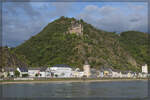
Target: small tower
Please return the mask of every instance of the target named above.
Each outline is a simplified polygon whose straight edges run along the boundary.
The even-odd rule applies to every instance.
[[[142,65],[142,73],[148,74],[148,67],[146,63],[143,67]]]
[[[89,66],[88,61],[85,61],[85,63],[83,67],[84,73],[84,77],[85,75],[88,79],[90,77],[91,73],[90,68],[90,64]]]

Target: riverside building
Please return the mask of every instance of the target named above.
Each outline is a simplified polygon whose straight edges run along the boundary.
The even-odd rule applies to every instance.
[[[88,78],[90,77],[91,73],[90,66],[86,60],[85,63],[83,67],[84,75],[85,76]]]

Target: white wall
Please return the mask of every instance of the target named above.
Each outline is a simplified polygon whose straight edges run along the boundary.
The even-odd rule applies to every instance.
[[[37,77],[35,75],[39,73],[41,71],[39,70],[28,70],[29,77]]]
[[[148,72],[148,67],[146,63],[143,67],[142,65],[142,72],[147,74]]]
[[[50,67],[50,70],[53,74],[54,72],[54,77],[56,77],[56,74],[58,78],[67,78],[72,77],[72,68],[66,67]]]
[[[19,68],[17,68],[17,72],[18,70],[20,72],[20,76],[21,78],[23,74],[28,74],[28,72],[21,72]]]

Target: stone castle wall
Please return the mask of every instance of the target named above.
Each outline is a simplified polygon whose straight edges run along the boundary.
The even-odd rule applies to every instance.
[[[70,27],[69,29],[69,33],[73,34],[82,35],[83,33],[83,29],[82,25],[77,23],[77,24],[72,25],[71,29]]]

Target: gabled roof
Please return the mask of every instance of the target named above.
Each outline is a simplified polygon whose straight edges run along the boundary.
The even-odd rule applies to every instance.
[[[101,66],[100,71],[110,71],[111,73],[112,69],[107,67],[102,67]]]
[[[117,72],[120,73],[121,71],[117,69],[112,69],[113,72]]]
[[[28,70],[40,70],[42,68],[38,67],[29,67]]]
[[[70,66],[65,64],[57,64],[54,66],[52,67],[69,67],[70,69]]]
[[[130,71],[123,71],[122,74],[126,74],[130,73]]]
[[[42,71],[40,72],[46,71],[47,67],[41,67],[40,71]]]
[[[4,67],[4,71],[7,72],[12,72],[16,70],[16,68],[10,67]]]
[[[19,67],[20,71],[23,72],[28,72],[28,71],[27,67]]]

